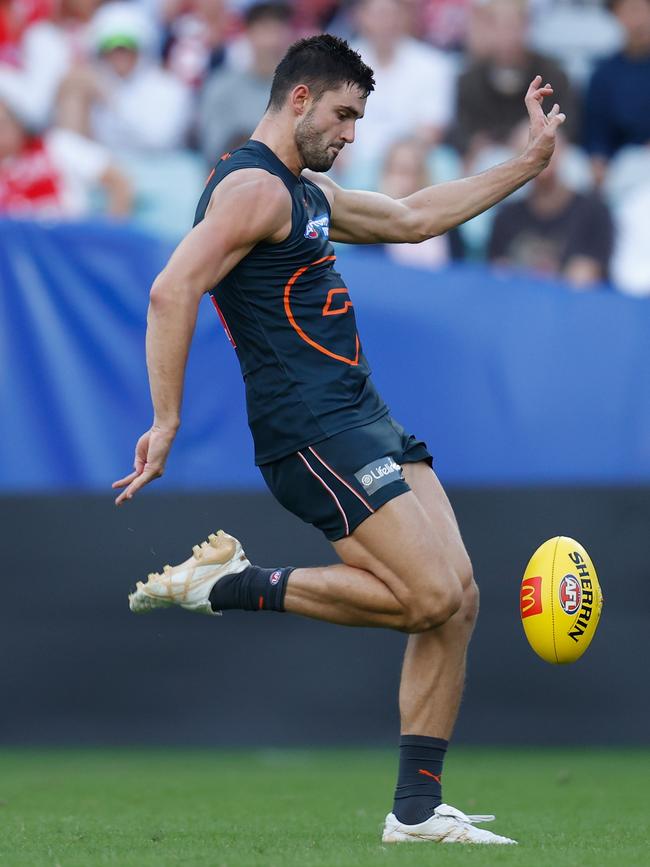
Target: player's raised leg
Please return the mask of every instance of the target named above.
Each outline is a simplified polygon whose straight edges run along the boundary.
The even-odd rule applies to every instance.
[[[136,590],[129,598],[132,610],[138,613],[175,604],[194,611],[213,613],[229,609],[286,611],[343,625],[388,627],[411,633],[422,632],[444,623],[461,607],[463,597],[461,577],[450,570],[442,539],[437,537],[423,508],[414,493],[410,491],[389,501],[358,527],[352,535],[334,544],[344,562],[340,565],[293,569],[289,567],[263,569],[249,564],[239,541],[221,531],[202,544],[194,547],[192,556],[181,564],[150,575],[147,582],[138,582]]]

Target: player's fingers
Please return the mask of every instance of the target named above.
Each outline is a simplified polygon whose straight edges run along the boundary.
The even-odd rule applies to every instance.
[[[136,470],[131,473],[125,477],[112,483],[112,488],[120,488],[131,483],[140,473]]]
[[[541,85],[541,76],[538,75],[530,84],[525,96],[525,99],[528,103],[529,101],[540,102],[545,97],[551,95],[553,92],[552,84],[548,83]]]
[[[549,120],[553,119],[556,115],[558,115],[560,111],[560,106],[556,103],[555,103],[550,111],[547,116]]]
[[[143,487],[151,481],[162,476],[162,470],[155,468],[145,468],[145,470],[134,479],[129,485],[115,500],[115,505],[120,505],[124,502],[129,500]]]
[[[534,92],[539,86],[542,80],[541,75],[536,75],[530,83],[527,91],[526,96],[528,96]]]
[[[143,475],[141,475],[128,486],[115,500],[115,505],[119,506],[125,502],[132,499],[134,495],[147,481],[139,482]]]

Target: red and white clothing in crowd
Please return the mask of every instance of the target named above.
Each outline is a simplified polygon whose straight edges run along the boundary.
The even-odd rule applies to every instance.
[[[51,4],[46,0],[20,0],[25,6],[25,26],[16,28],[16,21],[5,16],[4,23],[6,40],[0,52],[0,99],[10,105],[24,124],[35,131],[44,129],[51,121],[54,104],[60,84],[73,63],[82,59],[86,54],[86,25],[71,21],[64,24],[58,24],[46,19]]]
[[[38,21],[49,18],[52,11],[52,0],[0,0],[0,63],[6,63],[11,65],[20,66],[20,45],[23,34],[28,27]]]
[[[60,218],[76,218],[84,216],[89,211],[91,191],[100,181],[110,166],[110,156],[105,148],[68,130],[53,129],[40,138],[31,138],[20,154],[0,160],[0,213],[14,216]]]

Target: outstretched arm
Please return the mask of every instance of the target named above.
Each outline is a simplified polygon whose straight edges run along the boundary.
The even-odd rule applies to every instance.
[[[147,320],[146,357],[154,415],[152,427],[141,436],[136,446],[133,472],[113,483],[113,488],[125,488],[115,501],[117,505],[131,498],[144,485],[163,474],[164,466],[179,425],[185,370],[201,297],[218,283],[261,239],[280,240],[290,231],[291,201],[284,185],[276,178],[261,170],[251,169],[233,173],[221,182],[204,219],[182,241],[152,286]]]
[[[331,240],[352,243],[418,242],[443,233],[481,213],[499,202],[538,174],[546,167],[554,150],[556,129],[566,119],[556,104],[547,116],[542,109],[542,100],[553,93],[550,85],[541,86],[541,79],[538,75],[530,85],[525,98],[530,121],[529,143],[523,154],[475,176],[428,187],[404,199],[395,200],[378,193],[343,190],[327,178],[312,176],[328,195],[332,207]]]

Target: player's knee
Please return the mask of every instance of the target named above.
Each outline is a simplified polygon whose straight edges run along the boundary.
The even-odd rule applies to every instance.
[[[411,633],[425,632],[442,625],[457,613],[461,607],[463,599],[463,592],[459,582],[451,580],[441,587],[437,586],[419,598],[412,601],[405,609],[404,631]]]

